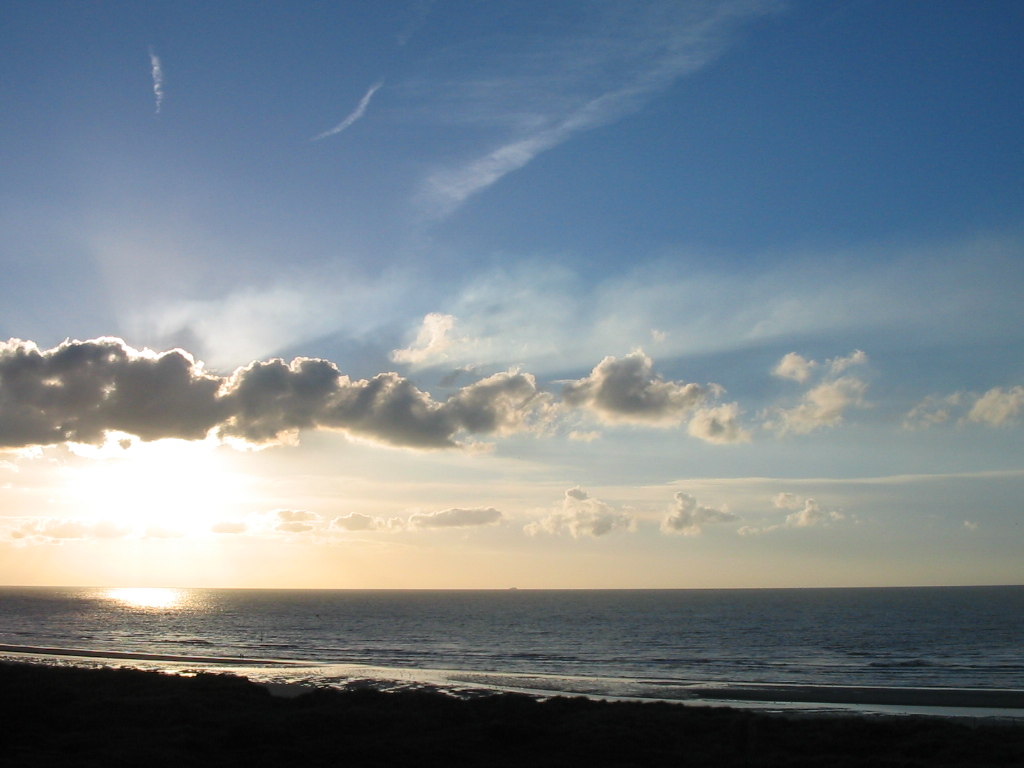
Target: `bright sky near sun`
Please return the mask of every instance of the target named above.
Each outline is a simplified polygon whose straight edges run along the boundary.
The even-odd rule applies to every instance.
[[[0,584],[312,587],[721,587],[1021,583],[1024,579],[1024,9],[1022,2],[739,0],[242,2],[8,0],[0,5],[0,340],[0,435]]]

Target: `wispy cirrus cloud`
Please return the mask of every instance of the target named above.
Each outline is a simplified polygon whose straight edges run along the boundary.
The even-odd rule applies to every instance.
[[[153,83],[153,90],[155,98],[155,113],[160,114],[164,97],[163,84],[163,73],[161,61],[151,46],[148,51],[151,65],[151,71]]]
[[[339,133],[345,130],[365,115],[371,100],[374,95],[383,85],[385,81],[381,80],[372,85],[364,95],[355,109],[343,120],[338,125],[311,138],[310,141],[317,141]]]
[[[725,0],[716,3],[634,2],[576,8],[572,27],[540,32],[523,47],[521,37],[512,53],[490,38],[487,50],[459,50],[452,55],[476,62],[479,71],[458,80],[438,78],[443,82],[418,84],[420,92],[435,92],[448,121],[503,129],[483,150],[451,166],[437,169],[424,180],[417,199],[427,217],[444,218],[469,198],[576,134],[610,123],[639,110],[648,100],[679,78],[701,69],[724,49],[730,34],[742,20],[773,11],[780,5],[772,0]]]

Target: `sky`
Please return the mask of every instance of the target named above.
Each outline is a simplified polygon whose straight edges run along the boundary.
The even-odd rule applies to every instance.
[[[722,588],[1024,583],[1024,52],[1024,5],[1011,1],[615,0],[480,3],[461,0],[152,2],[7,0],[0,11],[0,584],[326,588]]]

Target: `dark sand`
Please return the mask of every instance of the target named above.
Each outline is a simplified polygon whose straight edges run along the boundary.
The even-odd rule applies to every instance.
[[[178,677],[130,669],[92,669],[3,662],[0,667],[0,766],[27,766],[381,766],[721,766],[928,766],[1024,766],[1024,724],[911,716],[785,716],[719,707],[685,706],[660,702],[612,702],[560,697],[543,700],[511,693],[463,700],[439,693],[317,690],[292,698],[275,697],[264,687],[241,678],[215,674]]]

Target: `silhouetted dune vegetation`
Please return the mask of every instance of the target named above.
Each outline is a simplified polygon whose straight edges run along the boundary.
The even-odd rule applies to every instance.
[[[93,669],[0,663],[0,687],[4,710],[0,735],[0,766],[415,766],[448,765],[525,766],[928,766],[1024,766],[1024,724],[917,717],[783,716],[725,708],[693,707],[664,703],[607,702],[561,697],[540,701],[523,695],[507,694],[461,699],[435,692],[319,689],[295,698],[272,697],[264,687],[235,676],[210,674],[183,677],[126,669]]]

